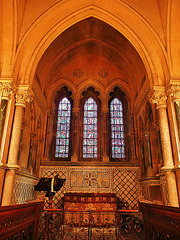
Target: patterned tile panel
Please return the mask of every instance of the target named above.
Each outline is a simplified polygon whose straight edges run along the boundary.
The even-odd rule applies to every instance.
[[[134,169],[130,169],[122,168],[120,169],[115,171],[114,174],[114,190],[117,196],[118,197],[130,207],[128,208],[137,209],[138,207],[138,198],[140,194],[139,175],[139,171]]]
[[[37,198],[37,194],[34,190],[34,184],[36,183],[28,183],[19,181],[15,181],[12,195],[12,202],[10,203],[15,204],[19,204],[23,203],[28,200],[33,200]]]
[[[66,181],[60,191],[56,193],[53,199],[53,207],[60,207],[62,203],[62,198],[66,192],[82,192],[86,193],[90,192],[97,193],[116,193],[117,197],[118,197],[127,203],[130,208],[138,208],[138,197],[140,196],[139,173],[139,168],[135,167],[130,168],[122,167],[87,167],[83,166],[79,167],[64,166],[60,167],[46,166],[41,166],[41,177],[54,177],[58,172],[59,178],[66,178]],[[48,207],[48,203],[46,200],[45,206]]]
[[[109,171],[97,171],[96,169],[92,168],[89,169],[84,171],[79,171],[79,169],[70,171],[70,191],[74,191],[72,190],[78,191],[82,191],[91,192],[95,190],[105,191],[105,189],[109,192],[111,192],[112,191],[111,186],[111,172]]]

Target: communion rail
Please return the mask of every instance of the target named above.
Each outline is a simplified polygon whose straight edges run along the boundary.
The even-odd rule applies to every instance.
[[[37,240],[38,238],[38,230],[39,224],[40,214],[44,207],[44,201],[35,201],[29,203],[13,205],[5,206],[0,207],[0,239],[2,240],[6,239],[7,240]]]
[[[145,232],[145,240],[179,240],[180,238],[180,208],[174,207],[165,206],[148,203],[140,202],[139,205],[141,211],[143,215]]]
[[[55,239],[60,240],[67,240],[71,239],[78,240],[95,240],[99,239],[104,240],[121,240],[119,239],[128,240],[128,239],[135,240],[143,240],[144,235],[143,228],[143,223],[141,213],[137,210],[120,210],[116,211],[112,210],[103,211],[93,210],[79,210],[63,211],[60,209],[46,209],[43,213],[41,218],[40,229],[40,235],[39,239],[51,240]]]

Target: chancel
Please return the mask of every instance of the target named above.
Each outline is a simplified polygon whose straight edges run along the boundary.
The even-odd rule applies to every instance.
[[[10,219],[17,219],[0,228],[0,239],[14,238],[29,239],[27,235],[32,233],[39,239],[123,239],[135,237],[141,239],[145,228],[146,238],[151,235],[155,239],[162,235],[164,239],[178,238],[177,224],[179,227],[180,171],[180,34],[179,28],[180,16],[180,0],[174,0],[107,0],[101,1],[83,0],[23,0],[19,1],[9,0],[0,0],[0,7],[0,197],[2,222],[6,223]],[[49,196],[52,201],[52,209],[49,205]],[[149,218],[143,221],[142,213]],[[40,220],[40,211],[42,211],[40,225],[36,223]],[[167,222],[179,222],[170,226]],[[139,201],[145,203],[139,207]],[[47,198],[42,194],[45,190]],[[71,205],[68,198],[73,199]]]

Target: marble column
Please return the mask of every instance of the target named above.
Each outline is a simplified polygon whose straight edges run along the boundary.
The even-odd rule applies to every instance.
[[[20,141],[23,116],[25,107],[26,107],[26,103],[30,101],[31,99],[28,89],[20,88],[15,96],[16,100],[16,106],[15,110],[13,126],[11,139],[7,167],[5,178],[3,194],[2,201],[2,206],[9,205],[11,204],[12,193],[14,185],[15,171],[15,170],[19,168],[19,166],[17,163],[18,154]]]
[[[6,112],[8,101],[7,99],[3,99],[1,100],[0,113],[0,142],[1,144],[1,139],[4,125]]]
[[[171,127],[172,129],[172,133],[173,143],[172,141],[173,150],[175,158],[175,170],[177,181],[179,198],[180,200],[180,146],[179,148],[180,144],[180,85],[174,84],[170,84],[167,88],[167,92],[169,96],[170,103],[169,105],[170,111],[172,118],[172,123]]]
[[[176,177],[174,171],[173,172],[174,166],[173,157],[171,145],[170,135],[169,130],[169,126],[167,114],[167,109],[166,111],[167,106],[166,103],[167,97],[164,89],[157,89],[159,90],[155,90],[151,96],[151,97],[150,101],[157,104],[157,108],[159,112],[159,123],[161,136],[161,140],[163,153],[164,165],[161,169],[161,170],[165,172],[167,184],[167,188],[169,200],[169,204],[170,206],[179,207],[177,190]]]
[[[8,122],[7,121],[6,118],[7,120],[6,112],[7,114],[8,105],[9,101],[14,89],[12,82],[12,80],[7,81],[7,80],[1,81],[0,84],[1,95],[0,110],[0,147],[1,145],[0,154],[0,159],[2,159],[3,152],[4,148],[5,140],[5,136],[3,133],[4,131],[5,125],[8,125],[4,123]],[[3,139],[3,135],[4,135],[4,142]],[[3,164],[1,163],[0,163],[1,166]],[[7,126],[6,127],[7,129]]]

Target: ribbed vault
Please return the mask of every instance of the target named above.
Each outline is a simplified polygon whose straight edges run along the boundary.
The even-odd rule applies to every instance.
[[[55,39],[45,51],[38,65],[36,72],[36,76],[43,91],[47,95],[48,88],[58,79],[65,76],[73,81],[72,76],[75,67],[74,63],[77,62],[76,66],[83,69],[83,65],[86,61],[86,78],[92,78],[93,74],[94,74],[93,69],[95,69],[98,61],[102,69],[107,68],[107,65],[117,74],[113,75],[112,72],[107,81],[99,78],[99,81],[104,81],[104,85],[116,78],[122,78],[129,85],[130,91],[133,91],[134,95],[138,92],[146,76],[145,68],[142,61],[137,52],[130,42],[125,37],[112,27],[104,22],[103,22],[92,17],[81,21],[75,24],[66,30]],[[87,70],[87,65],[89,66]]]

